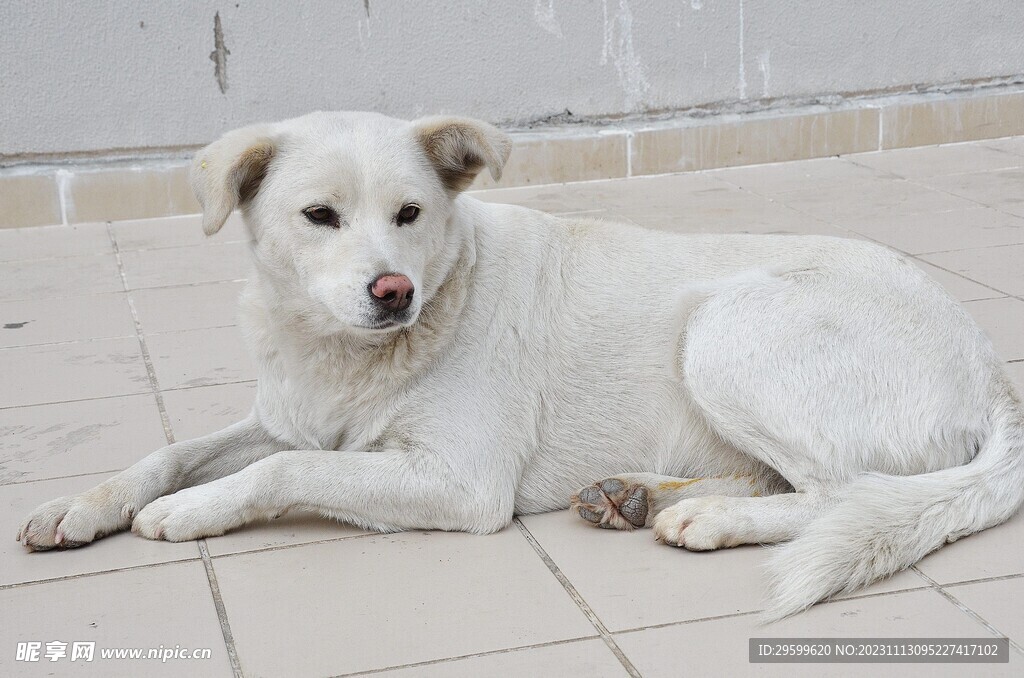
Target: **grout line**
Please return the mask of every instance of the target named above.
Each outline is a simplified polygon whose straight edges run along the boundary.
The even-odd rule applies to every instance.
[[[625,629],[615,632],[615,635],[621,635],[630,634],[676,626],[682,626],[699,623],[744,617],[748,617],[760,614],[764,610],[756,610],[718,615],[714,615],[706,617],[654,624],[644,626]],[[825,604],[825,601],[814,605]]]
[[[1021,216],[1007,211],[995,205],[988,204],[977,199],[967,196],[951,192],[951,191],[928,184],[927,180],[935,177],[928,177],[930,178],[906,179],[909,183],[929,190],[973,203],[975,205],[991,209],[1004,215],[1020,219]],[[975,172],[968,172],[950,175],[940,175],[943,176],[964,176],[972,174],[986,174],[996,172],[1020,169],[1018,166],[1011,168],[1004,168],[1000,170],[982,170]],[[986,249],[984,248],[967,248],[970,249]],[[945,210],[948,211],[957,211],[955,210]]]
[[[381,533],[373,533],[351,535],[335,538],[275,546],[215,555],[210,555],[204,538],[199,555],[181,558],[174,560],[131,566],[126,566],[62,576],[5,584],[0,584],[0,591],[10,589],[82,578],[125,571],[143,569],[181,562],[189,562],[202,559],[204,550],[210,559],[211,567],[214,560],[236,557],[307,546],[377,536],[381,536]],[[200,540],[196,540],[197,547]]]
[[[394,665],[356,672],[335,675],[331,678],[347,678],[357,676],[371,675],[398,669],[423,667],[466,659],[513,653],[519,651],[571,644],[599,638],[598,634],[562,640],[539,643],[455,656],[406,664]]]
[[[136,335],[134,331],[130,334],[115,336],[89,337],[85,338],[11,345],[7,346],[0,346],[0,352],[17,349],[51,347],[78,344],[85,344],[110,340],[134,339]],[[233,328],[240,326],[236,323],[221,325],[213,325],[181,329],[152,332],[147,333],[147,337],[152,337],[187,333],[200,331]],[[115,294],[124,294],[122,291]],[[163,389],[166,391],[171,389]]]
[[[107,400],[119,398],[143,396],[149,395],[149,391],[144,390],[128,393],[121,393],[108,395],[53,401],[26,403],[18,405],[10,405],[0,406],[0,411],[23,408],[34,407],[40,407],[50,405],[66,404],[93,401],[96,400]]]
[[[76,478],[109,474],[115,474],[125,469],[120,468],[100,471],[95,471],[51,477],[12,481],[0,483],[0,488],[57,480],[71,479]]]
[[[1017,573],[1019,574],[1000,575],[967,580],[963,580],[939,585],[945,588],[949,588],[954,587],[973,584],[993,582],[1017,579],[1024,577],[1024,573]]]
[[[67,204],[68,200],[68,192],[67,187],[68,181],[75,175],[72,171],[65,169],[57,169],[54,174],[55,182],[57,187],[60,212],[61,224],[65,226],[69,225]]]
[[[929,256],[937,254],[957,253],[960,252],[987,249],[994,249],[1012,247],[1018,247],[1024,244],[1024,239],[1021,242],[1009,243],[979,247],[975,247],[939,250],[920,252],[912,256]]]
[[[136,335],[133,329],[132,334],[127,334],[116,336],[93,337],[55,341],[21,344],[6,346],[0,346],[0,352],[19,349],[53,347],[77,344],[87,344],[104,341],[113,340],[135,339]]]
[[[229,240],[231,241],[200,242],[188,244],[145,247],[122,248],[121,251],[127,254],[143,252],[160,252],[168,250],[179,249],[183,250],[210,246],[247,244],[254,241],[238,240]],[[83,259],[91,257],[109,256],[111,251],[102,251],[100,252],[89,252],[51,256],[38,256],[6,260],[0,263],[31,263],[58,262],[73,259]],[[71,228],[86,224],[70,224]],[[59,224],[54,227],[62,228],[66,225]],[[41,227],[27,227],[31,228],[43,228]],[[94,222],[85,222],[89,224]]]
[[[906,255],[909,258],[914,259],[934,267],[965,280],[981,286],[998,293],[1002,297],[990,297],[983,299],[972,299],[966,301],[978,301],[1004,297],[1010,297],[1019,298],[1018,296],[996,288],[976,280],[967,277],[960,273],[951,270],[936,263],[920,257],[916,255],[907,254],[901,250],[896,250]]]
[[[118,273],[123,286],[129,308],[133,321],[138,342],[152,392],[155,398],[168,445],[175,443],[174,436],[166,410],[154,367],[137,310],[129,292],[128,283],[119,248],[111,227],[110,222],[107,222],[107,229],[113,248],[113,252],[117,265]]]
[[[87,578],[109,574],[161,567],[171,565],[195,562],[201,559],[201,554],[172,560],[133,566],[114,567],[116,568],[55,577],[31,581],[19,582],[0,585],[0,591],[19,588]],[[30,554],[29,557],[37,557],[39,556]]]
[[[231,667],[235,678],[244,678],[233,636],[228,618],[211,557],[208,550],[206,539],[200,539],[197,543],[208,581]]]
[[[184,249],[222,245],[255,244],[255,241],[251,239],[230,239],[216,238],[213,236],[206,236],[206,240],[198,242],[138,247],[125,248],[124,252],[157,252],[175,249]]]
[[[272,552],[315,545],[332,544],[338,542],[373,537],[387,536],[391,533],[369,532],[358,534],[327,538],[248,549],[223,553],[211,557],[215,559],[222,559],[240,557],[260,553]],[[273,524],[272,520],[265,524]],[[339,521],[338,526],[344,525]]]
[[[1010,639],[1008,635],[1001,632],[979,614],[955,597],[934,580],[918,568],[916,564],[909,568],[930,584],[931,588],[937,593],[945,598],[956,607],[977,622],[997,638],[1007,638],[1010,646],[1019,654],[1024,655],[1024,647],[1012,639]]]
[[[209,587],[220,625],[226,649],[235,678],[242,678],[242,673],[233,637],[211,558],[205,540],[201,539],[197,544],[207,577]],[[168,445],[176,442],[148,348],[142,326],[132,296],[128,294],[127,299],[153,395],[155,399]],[[111,224],[107,221],[107,231],[112,244],[120,278],[125,292],[129,292],[127,279],[120,252]]]
[[[38,407],[51,405],[75,403],[99,400],[106,400],[118,398],[151,395],[150,391],[140,391],[82,398],[21,404],[17,405],[7,405],[0,407],[0,411],[30,407]],[[256,378],[251,379],[245,379],[187,386],[178,386],[161,390],[161,394],[182,392],[200,388],[256,383]]]
[[[884,113],[887,107],[880,106],[876,109],[878,112],[878,146],[877,151],[883,151],[884,135]]]
[[[763,612],[762,608],[742,612],[713,615],[705,617],[653,624],[643,626],[624,629],[614,632],[614,635],[628,634],[651,630],[734,618],[755,616]],[[815,603],[813,607],[825,606],[847,602],[863,600],[899,594],[924,591],[929,589],[928,584],[923,582],[918,586],[895,590],[823,600]]]
[[[248,278],[229,279],[167,284],[132,288],[125,290],[104,291],[82,294],[26,297],[4,299],[0,300],[0,304],[13,303],[22,303],[57,300],[79,300],[89,298],[155,290],[165,290],[217,285],[233,283],[247,283]],[[34,261],[59,261],[63,259],[52,259],[50,260],[31,260]],[[21,263],[16,261],[0,262],[0,264],[11,263]],[[606,210],[593,210],[597,212]],[[109,256],[110,252],[103,254]],[[87,257],[96,255],[83,255]]]
[[[628,130],[626,132],[626,178],[630,178],[633,177],[632,157],[632,150],[634,134],[632,131]]]
[[[199,248],[217,247],[252,244],[256,241],[248,240],[233,240],[210,242],[200,242],[185,244],[148,247],[119,248],[113,235],[110,235],[112,240],[120,251],[127,254],[157,252],[165,252],[169,250],[191,250]],[[58,262],[68,260],[94,258],[112,255],[111,251],[104,251],[54,256],[40,256],[5,260],[0,263],[8,263],[31,264],[51,262]],[[168,286],[185,286],[189,283],[176,283]],[[206,281],[192,284],[208,284]],[[208,282],[228,282],[220,280]],[[69,227],[73,227],[80,224],[73,224]],[[55,225],[60,228],[65,225]],[[109,224],[113,222],[105,222]]]
[[[617,644],[609,631],[590,606],[582,597],[565,575],[524,524],[519,517],[515,517],[513,521],[530,545],[569,595],[583,613],[598,632],[601,638],[613,653],[631,677],[636,678],[641,678],[641,675]]]

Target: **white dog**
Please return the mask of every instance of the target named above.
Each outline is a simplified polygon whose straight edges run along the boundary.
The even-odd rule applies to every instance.
[[[78,546],[129,526],[142,537],[180,541],[210,536],[302,506],[374,531],[432,528],[487,533],[507,527],[513,516],[561,509],[571,504],[586,521],[623,530],[650,525],[663,542],[696,550],[793,540],[772,555],[769,618],[777,618],[906,568],[940,545],[1007,520],[1024,500],[1024,414],[991,344],[960,306],[912,264],[877,245],[825,237],[677,235],[481,202],[461,193],[485,166],[497,178],[511,148],[507,136],[483,122],[439,117],[407,122],[372,114],[320,113],[232,132],[197,154],[191,176],[211,235],[239,205],[255,239],[253,272],[242,300],[243,326],[260,371],[255,407],[247,419],[215,434],[165,447],[88,492],[46,503],[26,520],[17,537],[32,549]]]

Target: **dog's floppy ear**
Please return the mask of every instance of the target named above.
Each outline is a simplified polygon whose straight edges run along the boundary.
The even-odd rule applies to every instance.
[[[197,153],[192,162],[190,173],[191,186],[203,210],[203,230],[208,236],[218,232],[232,211],[254,197],[266,173],[269,163],[275,152],[275,144],[271,137],[271,125],[250,126],[229,132]]]
[[[412,124],[417,140],[423,148],[447,189],[456,192],[466,189],[483,168],[487,167],[494,180],[499,179],[512,147],[511,139],[507,135],[491,125],[481,121],[467,118],[439,116],[415,120]]]

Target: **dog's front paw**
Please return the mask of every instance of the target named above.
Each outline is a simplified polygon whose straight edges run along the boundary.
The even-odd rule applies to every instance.
[[[729,497],[713,496],[685,499],[663,510],[655,517],[653,527],[656,539],[666,544],[684,547],[689,550],[702,551],[734,546],[743,543],[738,534],[738,522],[743,519],[730,510]]]
[[[646,524],[649,511],[649,497],[647,488],[641,485],[628,483],[614,476],[582,489],[571,498],[571,510],[575,510],[582,518],[601,527],[629,530],[642,527]]]
[[[63,497],[48,502],[35,509],[24,521],[18,531],[17,540],[30,549],[41,550],[74,548],[91,542],[107,534],[125,529],[128,525],[134,509],[129,503],[119,502],[112,497],[114,493],[111,489],[102,486],[81,494]]]
[[[225,531],[244,523],[243,511],[237,507],[231,497],[218,489],[214,483],[187,489],[156,499],[141,510],[132,524],[132,532],[150,539],[177,542],[222,535]]]

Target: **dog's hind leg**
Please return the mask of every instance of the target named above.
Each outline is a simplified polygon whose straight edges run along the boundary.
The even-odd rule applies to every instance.
[[[666,509],[685,499],[713,496],[734,497],[759,497],[789,490],[780,478],[760,475],[741,475],[701,478],[679,478],[650,473],[620,474],[604,479],[582,489],[571,498],[571,509],[584,519],[600,527],[627,530],[651,526],[656,516]]]
[[[832,499],[828,494],[792,492],[765,497],[744,497],[713,495],[684,499],[660,512],[652,523],[655,535],[659,541],[697,551],[710,550],[747,544],[771,544],[794,539],[803,528],[820,515],[831,505]]]

